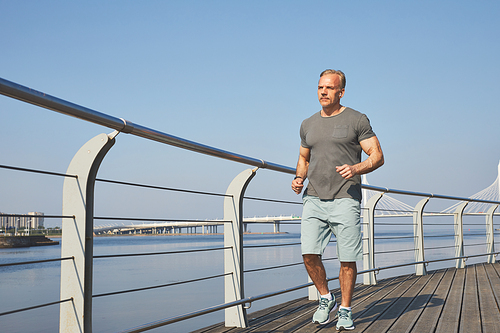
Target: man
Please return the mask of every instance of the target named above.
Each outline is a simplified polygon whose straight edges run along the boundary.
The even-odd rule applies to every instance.
[[[325,268],[320,260],[333,232],[337,240],[337,255],[341,264],[339,278],[342,297],[338,315],[337,330],[351,330],[355,328],[352,320],[351,303],[357,272],[356,261],[362,259],[361,231],[360,225],[361,179],[360,175],[368,173],[383,165],[384,157],[378,140],[373,131],[366,115],[340,104],[345,91],[345,76],[343,72],[334,70],[325,70],[320,75],[318,87],[318,97],[322,110],[302,122],[300,130],[301,144],[295,178],[292,182],[292,190],[300,195],[307,177],[309,182],[303,196],[303,211],[301,227],[301,245],[304,264],[308,273],[321,296],[318,309],[313,316],[313,322],[326,325],[330,320],[329,313],[336,309],[337,305],[334,295],[329,291]],[[361,163],[362,150],[369,156]]]

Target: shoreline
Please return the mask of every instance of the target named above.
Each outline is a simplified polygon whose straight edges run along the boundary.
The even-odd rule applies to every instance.
[[[0,248],[19,248],[37,246],[46,246],[57,245],[61,242],[57,241],[53,241],[45,236],[40,236],[6,236],[0,237]]]

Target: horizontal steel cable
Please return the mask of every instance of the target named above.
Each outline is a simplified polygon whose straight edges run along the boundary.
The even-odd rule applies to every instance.
[[[424,235],[424,238],[427,237],[439,238],[440,237],[454,237],[458,235],[453,234],[451,235]]]
[[[181,192],[189,193],[194,194],[199,194],[215,196],[228,197],[232,197],[232,195],[222,194],[209,192],[190,190],[174,188],[143,184],[120,181],[112,180],[101,179],[97,178],[96,181],[111,183],[115,184],[132,186],[146,188],[162,190]]]
[[[374,237],[375,240],[393,240],[407,238],[415,238],[418,236],[396,236],[394,237]]]
[[[375,250],[374,254],[382,254],[391,253],[402,252],[415,251],[415,249],[401,249],[399,250],[383,251],[378,252],[376,251]]]
[[[249,273],[261,271],[273,269],[288,267],[294,266],[301,265],[304,263],[302,262],[298,262],[296,263],[286,264],[282,265],[266,267],[254,269],[246,270],[244,270],[244,273]]]
[[[466,226],[464,225],[475,226],[485,226],[480,224],[474,223],[462,223],[462,225]]]
[[[441,216],[439,215],[451,216],[455,214],[453,213],[444,213],[437,211],[426,211],[422,212],[423,214],[432,215],[436,215]]]
[[[189,193],[196,194],[210,195],[215,196],[232,197],[232,195],[215,193],[209,192],[190,190],[181,189],[175,188],[150,185],[136,183],[120,181],[103,179],[97,178],[96,181],[111,183],[115,184],[132,186],[139,187],[155,189],[173,191]],[[246,197],[245,195],[244,199],[270,202],[292,204],[302,204],[302,202],[286,201],[282,200],[262,198],[252,197]]]
[[[447,246],[433,247],[428,247],[430,248],[425,247],[424,250],[432,250],[439,249],[450,248],[454,248],[458,246],[456,245],[449,245],[451,246]]]
[[[245,195],[244,199],[260,201],[272,202],[279,203],[293,204],[297,204],[302,205],[302,202],[286,201],[282,200],[270,199],[261,198],[251,197],[246,197]]]
[[[249,270],[245,270],[244,273],[248,273],[266,270],[281,268],[295,266],[304,264],[303,263],[303,261],[295,263],[267,267],[254,269]],[[322,261],[326,261],[338,259],[337,257],[333,257],[331,258],[326,258],[322,259]]]
[[[176,254],[187,253],[200,252],[213,251],[220,250],[229,249],[232,247],[221,247],[217,248],[200,249],[188,250],[171,251],[159,252],[137,253],[125,254],[103,255],[98,255],[92,257],[95,259],[111,258],[122,257],[142,256],[157,255]]]
[[[0,264],[0,267],[12,266],[19,265],[24,265],[41,263],[52,262],[56,261],[73,260],[74,258],[73,256],[71,257],[58,258],[41,260],[31,261],[20,262],[10,263]]]
[[[300,222],[284,221],[276,221],[281,225],[298,225],[302,224]],[[244,221],[245,224],[265,224],[269,225],[270,224],[274,222],[261,222],[247,221],[249,222]]]
[[[477,246],[484,245],[488,245],[488,243],[478,243],[474,244],[463,244],[464,248],[466,246]]]
[[[284,244],[273,244],[255,245],[244,245],[243,248],[259,248],[268,247],[285,246],[299,245],[302,243],[288,243]],[[336,243],[336,239],[332,240],[330,240],[329,243]]]
[[[70,298],[66,299],[53,302],[47,303],[29,307],[24,308],[0,313],[0,316],[12,314],[25,311],[39,308],[49,306],[66,302],[74,300],[72,299],[74,298]]]
[[[440,225],[445,226],[451,226],[455,224],[453,223],[424,223],[424,226],[442,226]]]
[[[122,294],[133,292],[149,290],[161,288],[166,287],[183,284],[200,281],[216,278],[223,277],[227,275],[231,275],[233,273],[224,273],[226,274],[221,274],[207,277],[177,282],[166,284],[146,287],[126,290],[122,291],[98,294],[91,296],[94,298],[100,297],[107,296]]]
[[[63,177],[67,177],[78,178],[77,175],[71,175],[60,173],[45,171],[33,169],[17,167],[4,165],[0,165],[0,168],[9,169],[20,171],[36,173],[51,175],[59,176]]]
[[[245,221],[244,219],[244,223],[247,224],[268,224],[268,225],[275,222],[278,224],[296,225],[300,225],[301,223],[302,222],[285,221],[273,220],[274,222],[256,221]]]
[[[485,236],[488,234],[486,233],[470,233],[464,232],[463,235],[464,237],[471,236]]]
[[[389,209],[379,208],[375,208],[375,211],[379,211],[392,212],[396,212],[411,213],[415,213],[415,211],[411,210],[405,210]]]
[[[258,248],[271,247],[288,246],[296,245],[300,245],[302,243],[287,243],[285,244],[273,244],[255,245],[244,245],[243,248]]]

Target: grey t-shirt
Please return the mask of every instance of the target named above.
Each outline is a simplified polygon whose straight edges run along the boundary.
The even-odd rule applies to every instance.
[[[301,146],[310,149],[310,158],[307,176],[309,183],[306,189],[306,194],[317,196],[321,199],[326,200],[337,198],[353,198],[361,201],[361,177],[357,175],[348,180],[344,179],[341,175],[336,172],[336,167],[346,164],[353,165],[361,162],[361,155],[362,149],[359,142],[374,136],[369,120],[366,115],[350,108],[346,108],[340,114],[329,117],[322,117],[319,111],[302,122],[300,130]]]

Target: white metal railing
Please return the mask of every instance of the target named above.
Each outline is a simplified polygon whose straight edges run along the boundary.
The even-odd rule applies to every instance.
[[[110,128],[115,130],[110,134],[100,134],[88,141],[75,155],[66,172],[63,190],[63,216],[68,217],[63,219],[62,258],[73,258],[61,261],[60,332],[92,332],[92,297],[94,194],[94,187],[99,166],[116,141],[116,136],[122,132],[201,153],[257,167],[245,170],[235,177],[228,187],[224,199],[224,221],[231,221],[224,224],[224,261],[225,303],[221,305],[189,314],[148,324],[130,331],[135,332],[143,331],[202,314],[225,309],[226,326],[247,327],[246,304],[261,299],[308,287],[313,288],[311,283],[259,296],[245,297],[243,286],[243,212],[242,205],[246,188],[255,175],[258,168],[264,168],[288,174],[295,174],[295,169],[285,166],[215,148],[180,138],[118,118],[95,111],[34,90],[0,78],[0,94]],[[456,251],[454,256],[438,260],[456,260],[456,268],[464,268],[466,258],[463,241],[463,221],[464,209],[469,202],[477,202],[491,204],[491,208],[485,213],[487,230],[487,244],[485,252],[477,255],[487,256],[487,262],[494,262],[496,256],[493,219],[494,213],[500,202],[496,201],[457,197],[392,189],[368,185],[363,188],[379,192],[364,205],[363,228],[364,270],[359,273],[364,275],[364,284],[376,284],[376,273],[382,269],[398,267],[404,265],[415,265],[417,274],[422,275],[426,274],[426,266],[430,261],[425,260],[423,225],[424,207],[430,199],[435,198],[464,202],[454,211],[455,247]],[[414,262],[384,267],[375,267],[375,212],[378,201],[387,193],[424,197],[413,209],[413,228],[415,244],[414,248],[415,258]],[[309,294],[314,299],[314,288]]]

